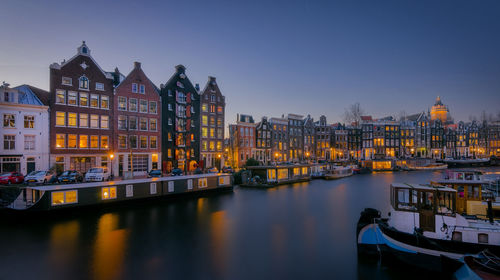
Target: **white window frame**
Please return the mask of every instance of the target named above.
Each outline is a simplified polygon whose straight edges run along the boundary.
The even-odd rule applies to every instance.
[[[151,183],[150,186],[150,194],[157,194],[157,187],[156,183]]]
[[[104,91],[105,91],[104,86],[104,84],[102,83],[96,82],[95,85],[95,90]]]
[[[132,185],[126,185],[126,197],[133,197],[134,186]]]

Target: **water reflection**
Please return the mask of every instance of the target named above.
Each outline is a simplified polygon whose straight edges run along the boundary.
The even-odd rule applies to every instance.
[[[94,279],[118,279],[123,278],[123,265],[125,257],[125,252],[127,245],[127,241],[129,232],[125,229],[118,229],[119,215],[115,213],[109,213],[101,216],[98,223],[96,239],[94,245],[94,253],[92,266]]]

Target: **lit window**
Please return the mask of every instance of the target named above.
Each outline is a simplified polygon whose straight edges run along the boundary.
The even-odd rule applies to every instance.
[[[155,136],[150,136],[150,148],[152,149],[156,149],[157,147],[157,137]]]
[[[78,197],[77,190],[71,190],[67,191],[62,191],[52,192],[51,195],[51,205],[53,206],[57,205],[70,204],[77,203],[78,201]]]
[[[34,128],[34,119],[35,117],[31,115],[25,115],[24,118],[24,128]]]
[[[150,101],[149,104],[149,113],[154,114],[158,113],[157,112],[157,102],[155,101]]]
[[[98,148],[98,143],[99,139],[98,139],[99,137],[95,135],[91,135],[90,138],[90,148]]]
[[[65,148],[65,134],[56,134],[56,148]]]
[[[100,136],[101,138],[101,143],[100,141],[101,147],[101,149],[108,149],[109,141],[109,140],[108,136]]]
[[[76,127],[77,125],[77,113],[68,113],[68,126],[71,127]]]
[[[140,138],[140,147],[141,149],[145,149],[148,148],[148,137],[143,135],[141,135]]]
[[[208,117],[206,115],[202,115],[202,125],[203,125],[207,126],[208,124]]]
[[[82,127],[88,127],[88,114],[80,114],[79,117],[79,126]]]
[[[87,89],[88,91],[89,87],[89,82],[88,78],[85,77],[85,76],[81,76],[83,77],[80,77],[79,82],[79,88],[82,89]]]
[[[118,138],[118,140],[119,148],[124,149],[128,148],[127,147],[127,136],[123,135],[119,135]]]
[[[68,148],[76,148],[77,146],[77,135],[71,134],[69,134],[68,137]]]
[[[13,114],[4,114],[3,117],[3,127],[6,128],[15,128],[15,115]]]
[[[90,107],[95,108],[99,108],[99,95],[95,94],[91,94],[90,97]]]
[[[150,130],[153,131],[157,131],[157,120],[155,119],[150,119]]]
[[[149,130],[148,129],[148,119],[146,118],[140,118],[140,130],[145,131]]]
[[[123,111],[127,110],[127,99],[128,98],[124,97],[119,96],[118,99],[118,110],[122,110]]]
[[[205,141],[202,141],[202,150],[205,151],[208,149],[208,145],[207,141],[203,140]]]
[[[137,99],[135,98],[130,98],[129,101],[129,111],[136,112],[137,112]]]
[[[72,84],[72,78],[66,77],[62,77],[62,85],[64,85],[71,86]]]
[[[217,108],[217,112],[220,114],[222,114],[224,110],[222,106],[218,106]]]
[[[202,127],[202,137],[207,138],[208,136],[208,129],[206,127]]]
[[[80,96],[79,101],[80,99],[79,105],[82,107],[88,107],[89,104],[88,99],[88,93],[84,93],[80,92]]]
[[[56,112],[56,126],[65,126],[66,124],[66,113],[64,112]],[[5,120],[4,123],[5,125]]]
[[[211,151],[215,150],[215,146],[213,141],[210,141],[209,143],[210,149]]]
[[[79,148],[88,148],[88,135],[80,135],[79,138]]]
[[[56,104],[66,104],[66,92],[63,90],[56,90]]]
[[[203,105],[202,103],[202,112],[208,112],[208,105],[204,103]]]
[[[68,105],[77,106],[77,97],[78,93],[74,91],[68,91]]]
[[[100,107],[103,109],[108,109],[109,107],[109,97],[104,95],[102,95],[101,98],[101,103]]]
[[[101,191],[101,194],[102,200],[116,199],[117,196],[116,187],[103,187]]]

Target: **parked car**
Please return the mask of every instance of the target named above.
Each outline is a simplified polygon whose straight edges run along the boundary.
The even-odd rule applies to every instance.
[[[226,166],[222,168],[222,172],[225,173],[232,173],[234,172],[232,168],[233,167],[227,166]]]
[[[111,175],[107,167],[96,167],[89,169],[87,173],[85,175],[85,181],[105,181],[110,180],[111,176]]]
[[[203,172],[201,168],[199,167],[197,167],[194,172],[196,174],[203,174]]]
[[[30,184],[28,183],[42,184],[51,183],[55,181],[57,177],[55,173],[49,170],[45,170],[47,171],[33,171],[27,175],[24,179],[24,182]]]
[[[161,170],[156,169],[152,169],[148,174],[148,177],[162,177],[162,173]]]
[[[6,185],[14,184],[18,184],[23,182],[24,181],[24,177],[21,173],[15,172],[9,172],[1,174],[0,175],[0,184],[8,184]]]
[[[171,175],[174,176],[182,176],[183,174],[182,170],[178,168],[174,168],[172,171]]]
[[[215,167],[211,167],[213,168],[208,169],[208,173],[218,173],[218,169]]]
[[[83,175],[79,172],[75,170],[66,170],[68,171],[64,171],[58,178],[58,182],[61,183],[68,183],[72,182],[76,183],[79,182],[83,182]]]

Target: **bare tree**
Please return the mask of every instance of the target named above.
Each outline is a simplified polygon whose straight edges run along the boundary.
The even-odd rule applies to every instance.
[[[349,106],[349,108],[346,108],[343,117],[344,121],[348,124],[355,123],[359,124],[361,120],[361,116],[364,114],[364,110],[361,107],[359,102],[357,102]]]

